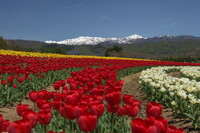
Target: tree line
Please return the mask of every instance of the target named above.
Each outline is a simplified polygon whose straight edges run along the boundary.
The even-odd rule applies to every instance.
[[[49,53],[54,53],[63,54],[67,54],[67,50],[65,48],[59,47],[46,47],[44,46],[40,48],[26,48],[16,45],[14,45],[5,40],[1,35],[0,40],[0,49],[9,50],[19,51],[34,52]]]

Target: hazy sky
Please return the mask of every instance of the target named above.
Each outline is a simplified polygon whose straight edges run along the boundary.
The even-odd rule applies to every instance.
[[[116,37],[125,37],[134,34],[138,34],[144,37],[151,37],[161,35],[189,35],[200,36],[200,0],[0,0],[0,35],[7,39],[14,39],[37,40],[41,41],[50,40],[54,40],[56,41],[73,38],[80,36]]]

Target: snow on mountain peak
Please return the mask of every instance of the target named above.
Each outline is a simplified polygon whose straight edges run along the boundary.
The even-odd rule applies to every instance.
[[[64,41],[57,41],[59,42],[53,41],[45,41],[45,43],[55,43],[59,44],[72,45],[95,45],[97,44],[106,42],[110,41],[114,42],[113,41],[116,43],[129,43],[131,40],[142,39],[143,37],[139,35],[135,34],[127,37],[121,38],[107,38],[97,37],[81,36],[77,38],[62,40]]]
[[[132,35],[124,38],[131,39],[139,39],[144,38],[142,36],[135,34]]]

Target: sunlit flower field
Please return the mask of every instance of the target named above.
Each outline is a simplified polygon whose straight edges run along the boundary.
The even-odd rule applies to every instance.
[[[169,124],[167,119],[162,117],[162,113],[163,107],[168,107],[172,109],[174,113],[180,117],[189,119],[195,129],[200,128],[200,69],[199,64],[195,63],[172,62],[151,60],[127,58],[89,56],[66,55],[30,52],[24,52],[5,50],[0,50],[0,107],[12,106],[17,102],[16,111],[21,119],[13,121],[4,119],[4,115],[0,115],[0,132],[19,133],[72,133],[76,132],[108,133],[181,133],[185,132],[182,128],[178,128]],[[134,95],[126,94],[122,93],[122,87],[124,84],[123,77],[133,74],[140,72],[140,83],[143,90],[151,100],[146,106],[145,119],[138,117],[142,102],[135,99]],[[21,104],[22,100],[28,98],[34,105],[33,109],[27,104]],[[169,76],[170,72],[179,72],[181,76],[180,78]],[[54,89],[50,91],[45,88],[52,85]]]

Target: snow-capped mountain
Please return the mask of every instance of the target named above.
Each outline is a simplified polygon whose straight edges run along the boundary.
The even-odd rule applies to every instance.
[[[164,41],[173,41],[190,40],[200,40],[200,37],[197,37],[189,35],[182,35],[176,36],[164,35],[147,38],[145,38],[139,35],[135,34],[133,35],[121,38],[110,38],[94,37],[82,36],[77,38],[62,40],[64,41],[45,41],[45,43],[52,44],[56,44],[73,45],[89,45],[106,44],[133,44],[150,43],[154,43]]]
[[[136,34],[126,37],[122,38],[108,38],[94,37],[82,36],[77,38],[62,40],[64,41],[45,41],[45,43],[54,43],[58,44],[73,45],[93,45],[107,43],[118,43],[116,44],[130,43],[134,41],[135,40],[142,39],[146,39],[141,36]]]

